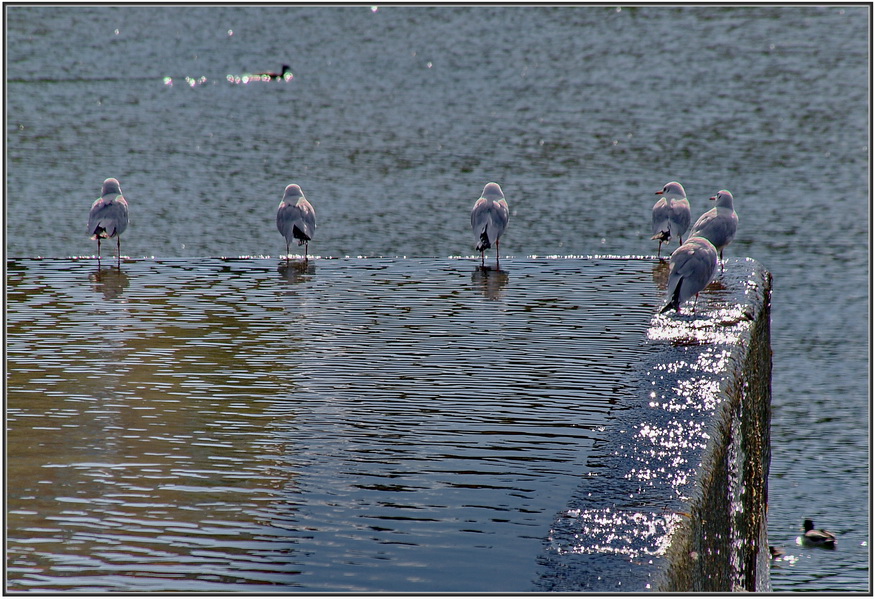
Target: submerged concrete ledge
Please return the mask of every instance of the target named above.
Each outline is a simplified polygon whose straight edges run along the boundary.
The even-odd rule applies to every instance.
[[[632,405],[618,407],[588,463],[590,468],[564,513],[557,518],[541,560],[542,576],[535,586],[542,591],[633,592],[637,591],[690,592],[770,591],[767,519],[771,377],[770,318],[771,276],[757,261],[730,259],[722,276],[699,297],[695,314],[689,303],[680,314],[653,315],[645,342],[649,357],[632,374],[639,399]],[[656,283],[668,273],[662,264],[653,267]]]

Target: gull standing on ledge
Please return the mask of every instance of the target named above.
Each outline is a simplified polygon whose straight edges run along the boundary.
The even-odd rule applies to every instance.
[[[717,267],[717,251],[711,242],[704,238],[693,236],[673,252],[669,261],[669,278],[667,288],[668,303],[659,311],[664,313],[672,309],[679,313],[681,305],[695,295],[697,300],[699,293],[706,287],[713,277]]]
[[[690,204],[686,197],[685,190],[679,182],[671,182],[666,184],[662,190],[654,193],[664,196],[654,204],[652,211],[652,231],[653,235],[651,239],[659,241],[658,252],[658,258],[660,257],[661,245],[670,241],[671,237],[677,237],[679,247],[683,242],[683,236],[689,228],[691,220]]]
[[[484,188],[480,198],[476,201],[471,213],[471,224],[473,232],[477,240],[475,247],[481,254],[481,268],[485,263],[484,251],[494,245],[496,252],[496,269],[499,269],[499,239],[507,225],[509,217],[509,209],[503,193],[498,183],[490,182]]]
[[[693,226],[690,236],[699,236],[708,239],[718,251],[722,270],[723,249],[733,241],[737,230],[738,218],[733,206],[733,196],[728,190],[720,190],[716,196],[709,199],[716,202],[715,207],[701,215]]]
[[[298,184],[290,184],[285,189],[283,198],[278,207],[276,218],[278,231],[285,237],[287,249],[285,261],[289,262],[289,246],[293,239],[297,240],[299,245],[305,245],[304,262],[307,262],[308,243],[313,237],[316,226],[315,212],[312,206],[305,198]]]
[[[107,178],[102,185],[101,197],[93,203],[89,213],[88,232],[92,240],[97,240],[98,246],[98,262],[100,258],[100,247],[101,239],[110,239],[115,237],[117,241],[118,260],[120,266],[120,236],[125,230],[128,224],[128,205],[120,189],[119,181],[114,178]]]

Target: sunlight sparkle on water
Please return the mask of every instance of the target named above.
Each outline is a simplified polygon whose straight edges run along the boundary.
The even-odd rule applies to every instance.
[[[681,520],[681,516],[674,512],[660,512],[656,513],[618,510],[610,508],[582,510],[575,509],[566,511],[567,518],[574,519],[579,532],[573,536],[578,543],[568,547],[559,548],[559,553],[608,553],[630,557],[655,556],[664,554],[670,543],[673,530]]]

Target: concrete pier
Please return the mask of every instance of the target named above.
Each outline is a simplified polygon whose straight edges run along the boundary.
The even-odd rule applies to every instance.
[[[618,409],[589,463],[591,467],[564,514],[557,519],[541,563],[544,567],[539,589],[554,591],[643,591],[684,592],[770,591],[767,531],[771,365],[770,326],[771,275],[753,259],[729,260],[722,277],[700,296],[694,315],[689,304],[681,314],[654,315],[647,333],[648,358],[634,368],[638,400]],[[661,278],[658,265],[653,278]]]

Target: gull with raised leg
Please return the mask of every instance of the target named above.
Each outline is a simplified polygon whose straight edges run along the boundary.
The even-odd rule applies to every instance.
[[[661,257],[661,245],[670,241],[672,237],[677,237],[679,247],[683,242],[683,237],[689,228],[691,220],[690,205],[683,187],[680,183],[674,181],[666,184],[663,189],[654,193],[662,196],[654,205],[652,211],[652,231],[653,235],[651,239],[659,241],[657,258]]]

